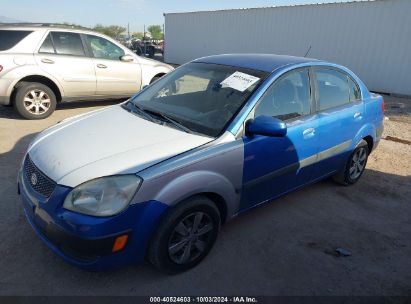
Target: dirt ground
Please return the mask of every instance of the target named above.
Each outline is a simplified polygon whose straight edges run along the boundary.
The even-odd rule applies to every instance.
[[[168,276],[158,272],[148,265],[132,266],[115,271],[95,273],[86,272],[69,265],[53,253],[39,240],[26,221],[16,189],[16,179],[18,167],[29,143],[35,134],[67,117],[110,105],[110,103],[78,103],[61,106],[52,117],[41,121],[23,121],[9,108],[0,107],[0,295],[349,295],[411,295],[411,146],[406,142],[411,141],[411,100],[386,96],[386,108],[385,135],[389,140],[382,140],[378,148],[370,157],[366,172],[359,183],[351,187],[343,187],[326,180],[283,197],[243,215],[225,225],[210,255],[197,267],[183,274]],[[335,248],[343,248],[351,251],[351,256],[343,257],[333,255]]]

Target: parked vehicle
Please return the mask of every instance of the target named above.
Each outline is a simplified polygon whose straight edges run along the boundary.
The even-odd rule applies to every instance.
[[[138,55],[141,56],[145,56],[150,58],[154,58],[155,54],[159,53],[163,54],[163,42],[157,43],[157,40],[151,39],[148,39],[144,40],[137,40],[133,41],[131,49]]]
[[[174,69],[169,65],[137,56],[133,52],[107,36],[87,30],[69,29],[59,26],[31,24],[33,25],[16,25],[0,26],[0,104],[5,105],[13,104],[20,115],[28,119],[42,119],[48,117],[55,109],[57,103],[72,101],[130,97],[147,85]]]
[[[340,65],[310,59],[284,56],[244,54],[205,57],[184,65],[162,78],[125,103],[66,120],[44,131],[30,145],[19,172],[18,185],[27,218],[40,237],[55,252],[71,263],[87,269],[102,269],[147,260],[160,269],[170,272],[184,271],[198,264],[210,251],[223,224],[240,213],[301,187],[331,176],[345,186],[356,183],[364,172],[368,156],[376,147],[382,135],[384,103],[381,96],[370,93],[358,77]]]

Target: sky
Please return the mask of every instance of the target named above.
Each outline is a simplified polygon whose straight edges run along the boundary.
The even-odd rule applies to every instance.
[[[92,27],[98,23],[105,25],[110,25],[112,24],[125,26],[129,23],[131,32],[136,31],[142,32],[145,25],[157,24],[162,25],[164,21],[163,13],[239,8],[276,6],[281,5],[291,5],[324,2],[346,2],[347,0],[265,0],[175,0],[65,0],[0,0],[0,16],[22,21],[30,22],[58,23],[67,22],[79,24],[83,26]]]

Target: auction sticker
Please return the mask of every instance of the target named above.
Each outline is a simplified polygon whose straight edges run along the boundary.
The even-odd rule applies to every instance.
[[[231,75],[227,78],[221,82],[222,87],[229,87],[239,91],[243,92],[258,81],[260,78],[240,72],[237,71]]]

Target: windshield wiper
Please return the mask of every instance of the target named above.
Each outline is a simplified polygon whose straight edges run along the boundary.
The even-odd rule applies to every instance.
[[[154,111],[152,110],[145,110],[145,112],[151,113],[155,115],[159,116],[165,120],[169,122],[177,127],[181,130],[187,133],[192,133],[192,131],[188,128],[183,125],[179,122],[172,118],[171,118],[167,115],[163,113]]]
[[[125,105],[127,105],[131,104],[133,106],[133,110],[136,110],[137,110],[137,112],[149,120],[153,122],[159,122],[155,119],[154,119],[152,115],[151,115],[145,110],[141,107],[134,103],[130,101]],[[131,111],[133,111],[128,107],[126,108]]]

